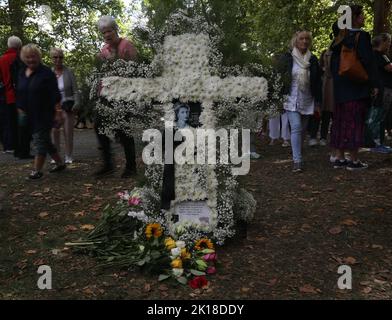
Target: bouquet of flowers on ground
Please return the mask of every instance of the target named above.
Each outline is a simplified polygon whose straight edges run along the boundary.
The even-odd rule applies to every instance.
[[[184,285],[189,284],[194,289],[202,288],[208,286],[208,282],[205,276],[208,275],[212,275],[216,273],[216,266],[217,256],[215,252],[213,243],[209,239],[205,238],[200,240],[188,246],[184,241],[175,241],[173,238],[169,237],[165,239],[165,246],[167,251],[170,252],[171,263],[170,265],[171,269],[166,270],[166,273],[161,275],[158,280],[163,281],[169,278],[174,279]]]

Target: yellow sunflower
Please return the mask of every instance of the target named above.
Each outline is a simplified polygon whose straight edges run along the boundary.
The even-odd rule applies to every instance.
[[[148,240],[152,238],[152,237],[157,238],[161,237],[163,233],[162,229],[160,224],[156,223],[152,224],[149,224],[146,229],[145,233]]]
[[[170,250],[176,248],[176,243],[173,239],[169,237],[170,238],[166,238],[165,241],[165,245],[168,250]]]
[[[199,251],[206,250],[204,249],[209,249],[213,250],[214,248],[214,246],[210,239],[204,238],[196,242],[195,249]]]
[[[178,259],[173,260],[171,264],[172,268],[177,269],[182,269],[183,263],[182,265],[182,260],[178,258]]]

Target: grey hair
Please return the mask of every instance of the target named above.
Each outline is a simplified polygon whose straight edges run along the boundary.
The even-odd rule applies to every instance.
[[[294,33],[290,42],[290,49],[294,49],[295,46],[298,39],[298,37],[301,33],[305,33],[309,35],[310,39],[310,48],[312,45],[313,41],[313,37],[311,32],[306,30],[302,30]]]
[[[22,42],[20,38],[16,36],[11,36],[8,40],[7,45],[8,43],[8,48],[20,49],[22,46]]]
[[[102,30],[109,27],[113,29],[113,30],[117,32],[119,29],[118,25],[115,20],[112,16],[102,16],[98,21],[97,25],[100,32],[104,31]]]
[[[50,53],[50,55],[53,59],[53,56],[57,54],[57,53],[62,55],[63,57],[64,55],[64,53],[62,49],[58,48],[51,48]]]

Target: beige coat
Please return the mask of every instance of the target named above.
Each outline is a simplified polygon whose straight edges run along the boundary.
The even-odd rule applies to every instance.
[[[322,105],[322,111],[334,112],[335,107],[334,90],[334,86],[333,77],[331,69],[331,64],[332,50],[326,50],[323,54],[320,60],[322,69],[324,73],[322,81],[323,82],[322,87],[322,94],[323,98]]]

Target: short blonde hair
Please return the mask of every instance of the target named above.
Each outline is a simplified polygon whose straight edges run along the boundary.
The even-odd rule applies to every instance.
[[[26,56],[31,53],[32,53],[36,54],[39,58],[40,62],[42,62],[42,53],[39,47],[35,44],[30,44],[23,46],[21,52],[20,57],[21,55],[21,59],[25,64],[26,62]]]
[[[60,54],[60,55],[64,56],[64,53],[62,49],[58,48],[51,48],[50,53],[50,57],[53,58],[56,54]]]
[[[306,30],[302,30],[294,33],[290,42],[290,49],[294,49],[296,46],[297,41],[300,34],[304,33],[308,35],[310,39],[310,48],[312,45],[313,41],[313,37],[311,32]]]

